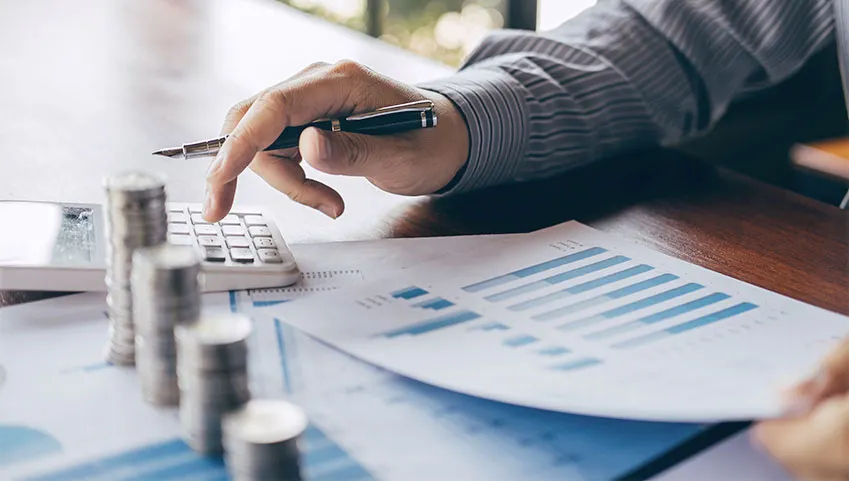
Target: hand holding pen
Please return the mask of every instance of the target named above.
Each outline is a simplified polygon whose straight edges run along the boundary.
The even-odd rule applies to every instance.
[[[207,173],[208,192],[203,215],[209,221],[221,220],[232,206],[238,175],[248,166],[275,188],[300,203],[313,207],[334,219],[345,209],[340,194],[327,185],[308,178],[300,163],[303,159],[315,169],[329,174],[364,177],[381,189],[401,195],[420,195],[433,193],[449,184],[463,166],[469,154],[468,131],[465,121],[451,101],[438,94],[399,83],[352,62],[342,62],[334,65],[316,64],[297,75],[233,107],[227,116],[223,130],[230,133],[221,144],[209,146],[218,153]],[[406,127],[395,131],[381,108],[404,105],[404,115],[399,117]],[[297,147],[269,151],[291,126],[297,134]],[[429,125],[427,110],[433,113],[433,127],[412,126],[409,119],[416,118],[421,122],[424,107],[425,124]],[[363,133],[347,133],[345,127],[354,127]],[[334,121],[317,119],[337,119],[340,128],[334,130]],[[340,112],[357,112],[361,115],[345,116]],[[290,138],[283,146],[293,145],[294,141]],[[430,102],[409,105],[424,100]]]

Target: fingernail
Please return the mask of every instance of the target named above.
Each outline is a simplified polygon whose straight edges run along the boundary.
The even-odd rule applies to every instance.
[[[327,134],[317,129],[316,130],[316,145],[315,145],[318,157],[318,160],[329,160],[331,157],[331,142]]]
[[[329,205],[323,204],[322,204],[318,206],[318,210],[320,211],[329,217],[335,220],[338,216],[338,214],[335,208],[335,207]]]
[[[211,195],[207,194],[204,200],[202,208],[202,215],[205,219],[206,218],[208,217],[212,202]]]

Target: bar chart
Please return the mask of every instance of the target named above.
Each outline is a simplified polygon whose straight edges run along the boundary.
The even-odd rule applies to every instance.
[[[18,481],[88,481],[92,480],[127,481],[158,481],[166,479],[190,479],[194,481],[226,481],[230,479],[223,460],[197,455],[181,439],[173,439],[69,467],[50,473],[22,478]],[[303,434],[303,461],[306,481],[371,481],[375,479],[343,450],[314,426],[310,426]]]
[[[281,307],[279,313],[299,328],[347,352],[404,375],[445,388],[527,406],[589,414],[671,420],[746,419],[781,409],[764,379],[780,378],[796,363],[819,357],[811,353],[828,345],[829,331],[848,329],[845,319],[661,254],[631,245],[576,222],[517,238],[508,250],[504,245],[431,263],[399,276],[350,289],[330,303],[316,302]],[[793,319],[815,317],[823,320],[815,331],[804,333],[810,339],[791,352],[772,352],[794,328]],[[726,380],[728,372],[758,380],[751,383]],[[751,346],[757,346],[764,362],[753,366]],[[719,391],[726,397],[716,402]]]

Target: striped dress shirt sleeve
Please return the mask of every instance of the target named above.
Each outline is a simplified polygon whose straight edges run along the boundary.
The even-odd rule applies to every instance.
[[[518,182],[554,175],[599,159],[647,146],[673,144],[706,132],[726,111],[730,103],[753,92],[780,83],[800,69],[811,56],[834,40],[833,0],[600,0],[598,4],[550,32],[499,31],[486,38],[454,76],[419,85],[451,98],[467,121],[470,135],[468,163],[444,192],[453,193],[509,182]]]

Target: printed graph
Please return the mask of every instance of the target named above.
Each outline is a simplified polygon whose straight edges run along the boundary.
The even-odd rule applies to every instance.
[[[194,481],[225,481],[230,479],[223,461],[217,458],[205,457],[196,454],[182,440],[174,439],[77,465],[50,473],[20,479],[20,481],[88,481],[92,480],[127,481],[159,481],[167,479],[190,479]],[[310,426],[303,435],[303,463],[306,481],[373,481],[373,477],[358,463],[316,427]]]
[[[757,308],[756,304],[744,301],[729,306],[735,299],[729,294],[712,290],[701,283],[688,282],[680,275],[602,247],[593,246],[463,286],[460,291],[491,307],[477,310],[458,298],[435,293],[433,289],[412,285],[391,290],[387,295],[403,306],[415,310],[418,321],[373,335],[388,340],[414,339],[444,333],[485,336],[510,352],[524,352],[546,363],[545,367],[555,371],[572,372],[603,364],[604,356],[587,356],[568,339],[562,345],[544,346],[546,337],[523,331],[512,323],[481,312],[503,309],[552,330],[617,351],[637,348],[658,342],[742,315]]]

